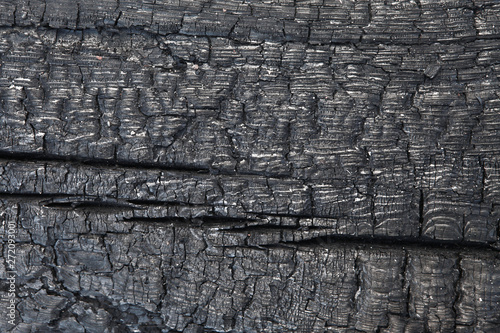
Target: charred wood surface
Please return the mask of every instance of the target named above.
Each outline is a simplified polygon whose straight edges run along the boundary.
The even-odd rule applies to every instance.
[[[17,302],[15,326],[0,318],[0,332],[499,332],[500,324],[500,4],[496,1],[366,1],[294,0],[264,1],[9,0],[0,2],[0,199],[1,229],[0,296],[8,294],[7,225],[16,225]]]

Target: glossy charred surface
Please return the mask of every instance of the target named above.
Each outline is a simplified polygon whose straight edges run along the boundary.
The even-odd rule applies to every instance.
[[[9,222],[16,224],[18,285],[16,326],[0,321],[0,330],[10,332],[205,332],[495,332],[500,326],[500,263],[498,251],[500,211],[500,5],[494,1],[171,1],[18,1],[0,2],[0,196],[4,235]],[[2,275],[0,293],[5,296],[8,284]],[[8,244],[5,236],[1,244],[5,258]]]

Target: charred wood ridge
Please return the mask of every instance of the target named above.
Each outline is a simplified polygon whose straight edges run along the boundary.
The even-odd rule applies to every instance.
[[[101,31],[121,32],[133,34],[139,34],[152,37],[157,36],[166,36],[171,35],[198,38],[220,38],[232,41],[236,45],[246,46],[247,45],[260,45],[266,42],[273,42],[282,44],[291,43],[297,43],[308,44],[317,46],[332,45],[368,45],[372,44],[389,45],[412,45],[407,43],[395,40],[388,41],[384,41],[376,39],[365,38],[366,34],[361,33],[358,38],[354,40],[319,41],[309,42],[311,41],[288,40],[285,38],[277,38],[255,39],[243,38],[222,34],[215,34],[196,32],[184,32],[179,30],[166,33],[159,31],[152,31],[145,29],[142,25],[120,26],[113,26],[109,25],[85,27],[53,27],[47,24],[41,25],[15,26],[4,24],[0,24],[0,31],[9,31],[14,29],[18,31],[26,31],[30,30],[47,31],[53,30],[58,31],[68,31],[77,32],[94,31],[103,32]],[[492,35],[471,36],[463,37],[460,41],[454,40],[427,40],[419,39],[418,45],[431,45],[435,44],[442,45],[451,45],[471,43],[487,40],[496,40],[500,38],[496,34]],[[120,59],[120,57],[115,58]]]

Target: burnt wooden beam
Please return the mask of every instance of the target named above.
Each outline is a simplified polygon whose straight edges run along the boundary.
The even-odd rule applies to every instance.
[[[0,318],[0,332],[497,332],[500,328],[500,5],[494,0],[385,1],[287,0],[266,1],[200,0],[101,0],[20,0],[0,2],[0,253],[0,297],[2,307],[15,300],[14,321]],[[8,258],[13,245],[16,250],[15,263]]]

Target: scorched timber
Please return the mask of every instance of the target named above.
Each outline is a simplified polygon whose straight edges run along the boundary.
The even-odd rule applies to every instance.
[[[1,317],[0,332],[460,332],[500,332],[500,5],[497,1],[265,0],[143,0],[18,0],[0,2],[0,208],[1,224],[0,297],[3,315],[9,296],[8,232],[15,226],[16,269],[15,324]]]

